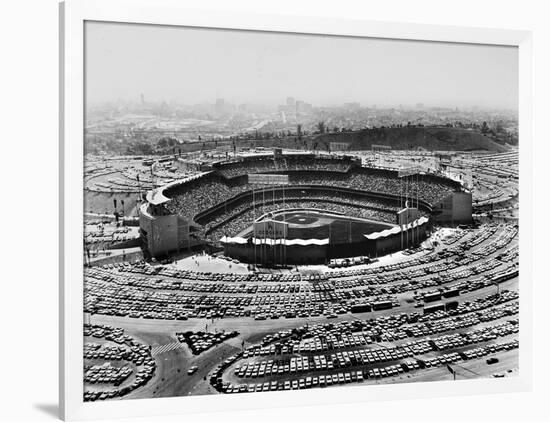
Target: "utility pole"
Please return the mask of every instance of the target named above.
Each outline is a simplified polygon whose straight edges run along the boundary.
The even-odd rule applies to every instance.
[[[453,374],[453,380],[456,381],[456,373],[455,369],[450,366],[451,365],[447,364],[447,368],[449,372]]]

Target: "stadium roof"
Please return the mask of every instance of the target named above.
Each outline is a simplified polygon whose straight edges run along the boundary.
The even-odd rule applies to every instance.
[[[173,186],[185,183],[192,180],[199,178],[210,172],[204,172],[193,176],[187,177],[183,179],[179,179],[166,184],[160,187],[147,192],[146,197],[147,202],[152,205],[160,205],[171,201],[171,199],[165,196],[164,193],[165,190]]]
[[[367,239],[372,240],[388,237],[388,236],[400,233],[402,230],[400,226],[397,226],[390,229],[387,229],[379,232],[373,233],[366,235],[364,235]],[[420,226],[428,222],[430,220],[426,217],[420,217],[420,218],[408,224],[403,226],[403,230],[407,230],[411,228]]]
[[[149,203],[153,205],[159,205],[170,201],[170,199],[166,197],[165,197],[163,193],[164,187],[160,188],[158,188],[151,191],[147,192],[146,198]]]
[[[270,245],[280,245],[292,246],[294,245],[305,246],[318,245],[316,246],[326,245],[330,242],[328,238],[322,239],[282,239],[260,238],[255,238],[249,239],[241,237],[229,237],[225,236],[220,239],[220,243],[235,244],[247,244],[249,241],[257,245],[267,244]]]

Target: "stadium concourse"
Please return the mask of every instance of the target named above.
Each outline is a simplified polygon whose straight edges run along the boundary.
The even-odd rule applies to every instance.
[[[458,180],[425,171],[402,176],[396,169],[365,167],[355,157],[284,153],[277,155],[250,155],[212,164],[199,173],[151,191],[140,209],[140,228],[145,248],[161,248],[163,256],[185,258],[176,263],[147,260],[85,267],[85,401],[320,388],[349,385],[514,376],[518,370],[518,231],[515,220],[472,219],[472,193]],[[404,209],[417,210],[406,224],[428,220],[426,234],[383,257],[356,256],[329,258],[323,264],[268,268],[250,263],[247,267],[223,255],[223,237],[259,236],[253,224],[268,220],[301,227],[320,225],[328,215],[340,217],[332,220],[372,222],[353,229],[353,240],[368,232],[378,234],[398,228],[397,238],[401,241],[401,229],[396,214]],[[248,183],[251,174],[280,175],[279,184],[263,186]],[[194,265],[190,249],[201,250],[206,247],[211,252]],[[293,240],[287,229],[283,240]],[[225,261],[223,270],[214,269]],[[268,235],[277,236],[277,228]]]

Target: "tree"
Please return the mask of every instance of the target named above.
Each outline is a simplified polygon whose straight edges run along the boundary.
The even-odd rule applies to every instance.
[[[486,121],[485,120],[482,124],[481,131],[484,135],[485,134],[489,131],[489,129],[488,125]]]
[[[170,137],[161,137],[157,143],[157,144],[159,148],[163,148],[172,147],[176,146],[178,142],[176,138]]]
[[[145,155],[149,155],[153,154],[153,150],[150,144],[145,142],[138,142],[131,148],[129,148],[129,154]]]
[[[324,122],[323,121],[319,121],[321,122],[318,122],[317,127],[320,134],[321,132],[321,134],[325,133],[325,129],[326,127]]]

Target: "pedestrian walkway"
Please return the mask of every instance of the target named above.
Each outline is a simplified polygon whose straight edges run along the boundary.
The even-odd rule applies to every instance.
[[[151,352],[152,356],[156,356],[170,351],[178,349],[182,347],[181,343],[177,342],[174,342],[170,343],[158,346],[153,346]]]

